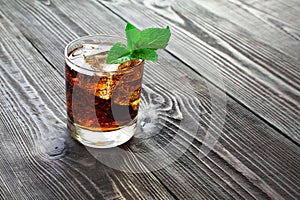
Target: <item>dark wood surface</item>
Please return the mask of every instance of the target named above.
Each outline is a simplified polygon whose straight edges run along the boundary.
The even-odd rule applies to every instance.
[[[109,1],[53,0],[0,0],[0,192],[0,199],[300,199],[300,83],[300,2],[296,0],[276,0],[262,1],[240,0],[221,1],[187,0],[113,0]],[[171,26],[172,37],[167,49],[159,52],[160,63],[147,62],[144,74],[142,100],[139,117],[140,127],[135,137],[121,148],[135,156],[139,153],[160,151],[154,158],[145,156],[122,157],[115,154],[113,159],[121,169],[114,169],[93,155],[92,150],[88,149],[71,139],[66,128],[64,68],[64,48],[68,42],[82,35],[103,34],[124,35],[124,27],[128,21],[141,29],[156,26],[163,27],[167,25]],[[183,153],[169,165],[164,165],[167,159],[176,156],[179,152]]]

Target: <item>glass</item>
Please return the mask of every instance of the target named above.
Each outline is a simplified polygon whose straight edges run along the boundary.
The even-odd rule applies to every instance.
[[[74,139],[87,146],[99,148],[107,148],[117,146],[126,142],[134,135],[136,129],[137,117],[141,91],[144,62],[143,60],[137,60],[125,62],[120,65],[111,65],[105,64],[107,53],[113,44],[120,42],[126,44],[126,41],[122,38],[114,36],[96,35],[82,37],[69,43],[65,49],[66,91],[67,117],[67,123],[69,132]]]

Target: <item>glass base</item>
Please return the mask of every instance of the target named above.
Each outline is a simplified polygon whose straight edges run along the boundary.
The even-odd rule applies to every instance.
[[[82,128],[72,123],[69,119],[67,123],[69,132],[72,137],[83,145],[95,148],[108,148],[115,147],[124,143],[128,141],[134,134],[136,130],[136,127],[137,121],[135,118],[130,124],[121,128],[117,130],[104,132],[98,131],[93,131]]]

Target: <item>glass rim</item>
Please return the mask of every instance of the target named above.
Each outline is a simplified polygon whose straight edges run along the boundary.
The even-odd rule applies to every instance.
[[[87,35],[78,37],[75,39],[74,39],[67,44],[64,50],[64,52],[65,62],[66,60],[69,62],[73,65],[81,69],[81,70],[85,70],[92,73],[116,73],[125,72],[133,70],[139,66],[143,65],[144,64],[144,60],[142,59],[138,59],[141,61],[133,67],[132,67],[128,69],[124,69],[112,71],[105,71],[98,69],[89,69],[76,64],[70,60],[68,53],[68,48],[73,44],[78,41],[90,38],[97,37],[102,37],[115,38],[119,38],[122,40],[126,40],[124,39],[126,38],[115,35],[114,35],[97,34],[93,35]]]

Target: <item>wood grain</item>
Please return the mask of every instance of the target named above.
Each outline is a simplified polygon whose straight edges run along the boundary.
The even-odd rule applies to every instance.
[[[276,49],[280,50],[280,52],[291,56],[295,59],[299,59],[299,54],[296,53],[299,51],[299,36],[300,24],[295,20],[299,15],[299,1],[291,1],[287,2],[282,0],[277,0],[260,2],[249,0],[242,1],[238,0],[222,1],[206,1],[199,0],[193,2],[207,9],[216,15],[226,19],[251,33],[256,39],[263,42]],[[253,27],[257,27],[254,30]]]
[[[168,23],[172,28],[172,39],[167,50],[233,97],[294,141],[299,144],[299,107],[299,56],[300,41],[278,27],[274,28],[273,24],[257,18],[257,14],[250,14],[235,3],[246,4],[238,1],[190,1],[178,0],[161,2],[149,0],[143,1],[107,1],[99,1],[99,3],[106,6],[116,14],[125,20],[129,21],[141,29],[153,26],[164,26]],[[299,13],[293,12],[289,17],[289,21],[296,23]],[[298,26],[293,26],[294,33],[299,34]],[[221,74],[221,78],[214,73],[212,69],[216,69]],[[279,4],[276,9],[283,9],[287,6]],[[258,26],[263,28],[264,32],[259,32]],[[231,12],[238,13],[228,18]],[[296,3],[290,2],[291,8]],[[235,24],[237,20],[241,23]],[[243,24],[244,20],[249,22]],[[235,20],[230,21],[233,17]],[[252,32],[246,30],[254,30]]]
[[[295,160],[295,155],[299,153],[299,148],[295,145],[284,145],[278,143],[285,142],[291,143],[273,129],[269,127],[260,120],[257,120],[255,116],[233,101],[229,100],[227,105],[227,115],[225,127],[224,126],[222,137],[207,158],[203,160],[199,158],[200,148],[204,141],[205,131],[201,130],[193,142],[192,146],[184,156],[172,165],[159,172],[159,176],[169,188],[177,188],[172,190],[180,199],[187,199],[191,198],[200,199],[205,197],[212,198],[225,198],[231,196],[235,198],[265,198],[270,197],[275,198],[280,198],[286,195],[292,198],[298,197],[299,187],[298,176],[295,172],[299,169],[299,160]],[[154,151],[158,145],[164,146],[169,141],[172,134],[167,135],[161,132],[161,138],[152,142],[147,142],[146,148]],[[209,125],[210,118],[206,115],[194,116],[199,123]],[[209,97],[202,94],[202,98],[198,97],[202,104],[209,104]],[[194,73],[185,70],[191,79],[199,80],[198,78],[192,75]],[[207,193],[203,194],[193,191],[197,188],[201,188]],[[185,99],[183,94],[174,94],[178,100]],[[186,131],[183,135],[183,140],[187,140],[190,134]],[[182,183],[189,184],[189,192],[185,193],[188,188],[182,188]],[[184,101],[185,108],[194,104],[189,101]],[[170,177],[173,171],[181,171],[179,175]],[[152,71],[151,75],[155,77],[161,72]],[[281,152],[289,155],[277,159]],[[203,88],[203,84],[199,81],[196,88]],[[292,179],[280,177],[284,174]],[[183,149],[179,143],[176,148]],[[183,113],[184,117],[191,113]],[[140,145],[137,149],[143,149]],[[173,154],[170,152],[164,152],[167,154]],[[286,147],[281,149],[281,145]],[[180,109],[182,113],[185,110]],[[207,184],[198,184],[203,182]],[[149,159],[145,158],[145,162]],[[295,167],[295,171],[291,168]],[[188,195],[193,193],[193,196]],[[173,182],[174,178],[176,183]]]
[[[106,167],[90,155],[85,148],[71,140],[65,130],[64,108],[63,57],[62,50],[67,42],[78,35],[100,33],[121,34],[119,27],[124,27],[125,23],[103,6],[94,1],[81,1],[4,1],[0,14],[1,34],[0,81],[1,103],[0,107],[1,155],[0,179],[4,181],[0,186],[1,196],[17,199],[59,198],[88,199],[251,199],[299,199],[300,187],[299,178],[300,148],[244,107],[231,98],[227,97],[227,115],[222,134],[215,147],[204,139],[210,127],[213,133],[219,131],[213,120],[222,121],[222,116],[212,119],[213,108],[218,106],[211,103],[211,95],[223,98],[222,92],[201,76],[167,52],[161,52],[161,64],[148,63],[145,73],[141,115],[141,128],[135,138],[122,148],[134,152],[152,152],[166,146],[176,134],[180,136],[169,151],[157,156],[157,160],[185,150],[186,143],[192,146],[173,164],[151,173],[125,173]],[[142,168],[150,167],[149,163],[150,158],[142,157],[138,160],[134,157],[117,160],[128,168],[138,165]],[[180,121],[187,118],[192,120],[191,125],[200,125],[196,136],[180,126]],[[214,54],[204,61],[210,64],[228,62],[224,57],[218,57]],[[206,146],[212,150],[206,157],[201,158],[202,146]],[[49,88],[42,84],[45,77],[49,78],[50,83]],[[192,86],[194,92],[189,91],[187,86]],[[83,7],[91,12],[82,12]],[[200,50],[205,52],[206,45]],[[153,163],[159,166],[160,162]],[[238,76],[235,81],[240,81]]]
[[[13,199],[118,199],[133,199],[160,198],[173,199],[169,193],[153,175],[149,174],[132,175],[114,171],[98,162],[80,145],[74,142],[66,133],[64,94],[64,78],[45,61],[42,56],[23,36],[14,25],[9,22],[0,11],[1,40],[0,81],[1,88],[0,92],[1,150],[0,176],[1,180],[1,196]],[[148,183],[152,190],[146,187]],[[69,155],[64,157],[67,150]]]

